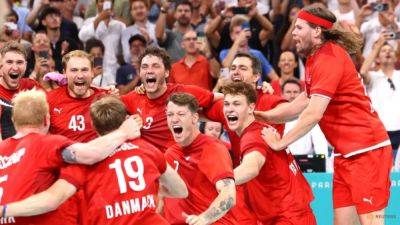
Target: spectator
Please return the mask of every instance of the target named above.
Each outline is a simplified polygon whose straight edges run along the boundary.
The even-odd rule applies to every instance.
[[[311,130],[311,131],[304,136],[287,147],[293,155],[323,154],[328,158],[328,145],[327,141],[318,124]],[[282,86],[282,97],[291,102],[298,96],[299,96],[302,91],[302,86],[298,80],[289,79],[285,80]],[[285,126],[285,134],[289,132],[294,127],[298,120],[292,120],[294,121],[287,122]]]
[[[196,47],[196,43],[198,39],[196,32],[193,30],[185,33],[183,37],[183,41],[181,45],[185,52],[185,56],[180,60],[172,65],[171,71],[168,79],[169,83],[177,83],[182,84],[195,85],[211,91],[213,86],[213,78],[218,78],[218,74],[214,74],[210,64],[206,57],[200,54],[199,53]]]
[[[200,32],[204,33],[205,29],[204,30],[207,21],[206,20],[205,15],[203,15],[201,11],[202,1],[200,0],[189,0],[192,6],[192,12],[191,21],[190,21],[193,28],[194,29],[198,32]]]
[[[288,29],[285,29],[286,32],[283,38],[280,46],[282,51],[287,51],[285,50],[294,51],[295,49],[295,42],[293,41],[293,37],[292,33],[294,29],[295,21],[296,18],[299,11],[300,11],[300,7],[293,5],[289,10],[288,21],[288,25],[290,25]],[[280,30],[279,34],[280,33],[284,31],[285,30]]]
[[[60,76],[64,76],[55,71],[55,63],[53,59],[51,58],[39,58],[39,61],[37,67],[34,72],[35,72],[35,79],[44,90],[49,91],[54,89],[58,87],[58,84],[54,81],[49,79],[50,77],[45,79],[45,75],[52,73],[59,74]]]
[[[139,71],[139,58],[141,54],[145,51],[146,45],[146,40],[142,35],[138,34],[133,36],[129,39],[129,46],[131,58],[130,63],[127,63],[119,68],[117,71],[116,83],[121,95],[125,94],[129,92],[135,88],[140,82],[140,77],[138,76],[136,71]]]
[[[130,0],[114,0],[113,8],[114,16],[115,19],[120,21],[128,25],[132,23],[130,12],[131,8],[130,7]],[[85,18],[88,18],[96,16],[97,8],[98,0],[87,0],[91,2],[89,4],[85,14]]]
[[[121,37],[122,31],[126,28],[125,24],[113,18],[112,3],[114,2],[107,0],[97,0],[97,4],[98,14],[94,17],[89,18],[85,21],[79,34],[79,38],[84,42],[88,41],[90,38],[94,38],[98,39],[102,41],[105,47],[103,69],[103,75],[109,77],[106,79],[115,83],[115,78],[118,67],[118,59],[122,60]]]
[[[9,4],[5,4],[7,3],[4,1],[0,1],[0,8],[4,10],[1,10],[0,13],[0,27],[2,27],[4,22],[4,20],[3,20],[5,16],[6,15],[8,14],[10,9]]]
[[[43,26],[46,33],[50,41],[53,55],[52,56],[56,63],[56,69],[60,72],[63,70],[62,65],[62,57],[70,51],[75,50],[79,48],[79,44],[74,40],[73,36],[65,33],[61,30],[61,25],[62,21],[61,12],[57,8],[51,7],[45,7],[41,13],[40,18],[40,22],[41,26]]]
[[[40,60],[39,59],[39,57],[46,58],[52,58],[53,55],[50,43],[50,40],[46,33],[42,32],[38,32],[33,35],[31,51],[29,53],[28,57],[26,74],[25,75],[30,77],[32,79],[36,79],[36,74],[34,71],[36,67],[37,69],[36,59]]]
[[[356,15],[358,14],[359,10],[359,8],[355,0],[337,0],[338,4],[338,8],[336,10],[332,10],[334,13],[338,21],[345,21],[346,23],[354,25],[355,23]]]
[[[18,26],[18,16],[16,12],[12,9],[11,9],[9,14],[6,17],[6,22],[3,27],[1,34],[1,39],[6,42],[11,41],[17,41],[22,44],[25,48],[27,50],[29,50],[31,46],[30,42],[26,41],[27,40],[22,39],[22,34]]]
[[[248,20],[250,25],[251,35],[249,38],[249,46],[254,49],[263,50],[269,38],[272,34],[274,29],[272,24],[264,15],[260,14],[257,8],[257,4],[256,0],[238,0],[238,7],[244,7],[249,9],[248,12],[245,16]],[[226,37],[230,37],[230,29],[231,25],[230,22],[226,22],[225,18],[233,16],[232,7],[227,7],[226,9],[220,12],[217,12],[218,15],[210,22],[205,31],[210,41],[211,46],[219,52],[223,49],[229,49],[233,44],[234,40],[228,38]],[[222,29],[218,28],[222,27]]]
[[[93,38],[87,41],[85,51],[90,54],[93,58],[94,64],[93,70],[94,78],[93,76],[92,84],[98,87],[106,87],[111,85],[115,85],[115,83],[111,78],[110,76],[104,76],[103,69],[103,61],[105,49],[105,47],[101,41],[97,39]]]
[[[230,36],[234,43],[230,49],[225,49],[220,52],[219,58],[222,63],[222,66],[226,68],[230,66],[235,56],[239,52],[244,52],[249,53],[260,60],[262,65],[262,76],[259,81],[259,85],[262,80],[266,80],[266,75],[270,80],[275,80],[279,78],[274,70],[268,61],[265,57],[259,50],[253,49],[249,47],[248,41],[251,36],[251,30],[248,28],[249,26],[247,19],[241,16],[235,16],[232,20],[230,24]]]
[[[400,109],[399,105],[400,99],[400,71],[395,69],[396,56],[394,47],[387,43],[388,37],[389,36],[381,34],[372,51],[364,62],[360,70],[361,75],[367,88],[368,93],[374,108],[377,112],[385,127],[389,135],[394,153],[395,157],[399,147],[400,141]],[[372,65],[374,62],[379,64],[379,70],[375,71],[371,70]]]
[[[63,18],[64,18],[75,23],[78,29],[79,30],[82,26],[84,21],[82,17],[74,15],[74,11],[77,5],[77,0],[64,0],[64,10],[61,10]]]
[[[182,49],[181,44],[183,40],[183,35],[188,31],[193,29],[190,22],[192,15],[192,6],[190,2],[186,0],[178,1],[175,8],[174,17],[176,21],[175,27],[171,30],[166,27],[167,12],[170,6],[170,1],[163,1],[159,17],[156,24],[156,37],[159,45],[165,48],[171,58],[172,62],[176,62],[182,58],[186,52]]]
[[[59,11],[59,13],[61,20],[60,28],[61,36],[64,38],[72,39],[76,45],[80,48],[81,44],[78,35],[78,29],[76,24],[72,21],[62,16],[61,13],[65,10],[66,6],[64,3],[65,0],[52,1],[44,0],[37,0],[37,4],[36,2],[32,9],[29,13],[26,18],[26,22],[33,28],[37,31],[46,30],[46,28],[42,23],[44,16],[44,12],[48,7],[55,8]],[[38,19],[39,24],[36,24],[36,19]]]
[[[131,59],[129,44],[129,40],[133,35],[140,34],[145,37],[146,41],[149,45],[157,45],[157,42],[155,34],[155,24],[148,21],[149,8],[148,1],[144,0],[132,0],[131,5],[131,15],[134,22],[131,26],[127,27],[122,33],[121,41],[123,48],[124,59],[126,63],[129,63]]]
[[[295,70],[298,66],[295,54],[293,52],[289,51],[284,51],[286,52],[282,52],[279,59],[278,66],[280,70],[280,78],[271,82],[271,85],[274,91],[274,94],[281,96],[283,93],[282,89],[282,85],[289,79],[293,79],[298,80],[295,76]],[[303,81],[298,81],[301,85],[301,91],[303,91],[305,85]]]
[[[374,17],[368,21],[364,22],[365,23],[358,22],[361,26],[360,30],[364,38],[364,42],[363,57],[367,57],[372,50],[374,43],[378,40],[380,33],[385,32],[397,32],[400,24],[396,20],[396,18],[394,14],[393,7],[389,2],[389,7],[387,11],[383,11],[378,13],[378,17]],[[367,15],[369,15],[372,13],[371,8],[371,4],[365,4],[361,9],[358,18],[359,21],[363,21]],[[393,40],[390,40],[391,45],[397,49],[397,42]]]
[[[15,4],[14,4],[13,0],[7,0],[8,6],[8,7],[16,12],[18,23],[17,21],[18,28],[22,38],[28,41],[30,41],[32,33],[32,29],[30,27],[26,22],[26,18],[29,13],[29,9],[28,9],[24,7],[18,6]],[[4,8],[2,7],[1,7],[2,9]]]

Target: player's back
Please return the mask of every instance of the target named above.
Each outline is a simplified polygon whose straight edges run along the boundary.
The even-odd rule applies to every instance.
[[[11,202],[18,201],[45,190],[58,178],[60,168],[64,166],[60,151],[65,147],[73,143],[65,137],[54,135],[48,135],[32,133],[17,139],[12,137],[0,143],[0,190],[2,191],[1,204],[5,204]],[[33,217],[26,217],[5,219],[1,221],[16,221],[16,224],[54,224],[63,219],[63,215],[57,210],[46,214]]]
[[[166,171],[166,162],[162,153],[152,145],[142,139],[137,139],[123,143],[112,155],[103,161],[90,167],[86,167],[83,174],[85,196],[88,202],[89,225],[95,225],[99,224],[108,225],[117,225],[138,224],[143,225],[168,224],[155,210],[158,201],[157,196],[159,185],[159,177]]]

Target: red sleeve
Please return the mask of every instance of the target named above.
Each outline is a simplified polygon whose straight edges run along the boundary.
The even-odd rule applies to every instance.
[[[259,130],[254,130],[254,131],[246,133],[241,139],[240,144],[240,149],[242,157],[254,151],[258,151],[260,153],[265,157],[266,157],[267,149],[269,149],[270,148],[262,138],[261,135],[261,131]]]
[[[48,135],[46,138],[46,145],[44,142],[43,146],[52,146],[49,148],[44,148],[44,154],[46,154],[46,160],[47,164],[51,167],[61,167],[65,166],[65,164],[62,158],[62,151],[67,147],[75,143],[75,142],[63,136],[59,135]]]
[[[172,66],[168,79],[168,83],[176,83],[174,76],[176,72],[174,68],[174,66]]]
[[[344,68],[340,60],[338,63],[337,57],[325,55],[319,55],[319,58],[315,61],[311,71],[311,78],[312,76],[311,82],[310,95],[322,95],[327,97],[332,98],[335,93],[341,79],[342,79],[343,75]]]
[[[213,93],[207,90],[200,87],[195,86],[191,85],[181,85],[178,90],[180,91],[189,93],[196,97],[199,103],[199,106],[204,108],[208,107],[213,103],[214,97]]]
[[[162,174],[166,171],[167,166],[167,162],[162,152],[159,150],[155,148],[153,148],[152,151],[154,153],[153,155],[153,159],[161,175]]]
[[[221,99],[211,105],[210,107],[204,109],[203,112],[207,119],[225,124],[225,117],[223,111],[223,100]]]
[[[259,109],[257,106],[257,110],[263,111],[267,111],[272,109],[282,103],[286,103],[288,101],[283,98],[283,97],[275,95],[265,94],[264,94],[260,100],[259,105]]]
[[[80,189],[84,184],[86,180],[87,173],[87,169],[86,166],[80,165],[74,164],[76,165],[70,165],[61,169],[59,178],[62,179],[66,180],[69,183],[73,185],[78,189]]]
[[[232,162],[228,150],[222,143],[216,142],[211,145],[205,147],[202,154],[201,159],[198,165],[199,169],[203,172],[210,182],[214,184],[218,181],[225,178],[234,178]]]

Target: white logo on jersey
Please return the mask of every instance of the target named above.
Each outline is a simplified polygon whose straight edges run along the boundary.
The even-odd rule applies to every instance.
[[[186,156],[188,157],[184,157],[186,161],[189,161],[190,160],[190,156]]]
[[[20,161],[22,157],[25,153],[26,148],[23,148],[18,150],[9,156],[1,156],[0,154],[0,169],[4,169],[17,163],[20,162]]]
[[[142,114],[142,112],[140,108],[137,108],[137,112],[140,114]]]
[[[370,199],[366,198],[361,199],[365,202],[367,202],[371,204],[372,206],[373,204],[372,199],[373,197],[368,198]]]
[[[131,199],[119,202],[116,202],[112,205],[106,205],[105,208],[106,214],[106,218],[109,219],[122,216],[125,215],[133,214],[144,210],[147,208],[154,208],[156,207],[153,194]]]
[[[52,111],[59,113],[57,114],[61,114],[62,108],[54,108],[54,110]]]

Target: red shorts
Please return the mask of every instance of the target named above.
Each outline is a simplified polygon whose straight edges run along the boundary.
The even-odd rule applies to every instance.
[[[333,194],[333,200],[334,208],[338,208],[350,206],[355,206],[358,214],[365,214],[383,209],[387,206],[390,194],[390,172],[392,165],[392,150],[391,146],[385,146],[380,148],[346,158],[339,156],[334,158]]]
[[[261,222],[260,225],[317,225],[316,219],[313,213],[310,208],[310,211],[304,213],[304,214],[292,217],[276,217],[270,220]]]
[[[240,185],[242,186],[237,186],[236,203],[236,205],[231,209],[232,213],[233,214],[240,225],[257,225],[257,220],[256,216],[248,207],[245,201],[244,186]]]

